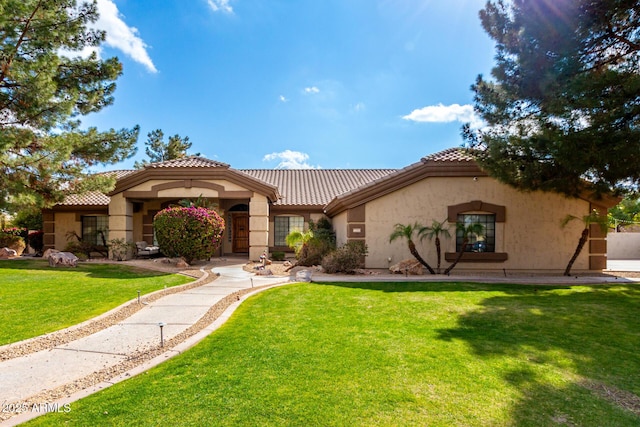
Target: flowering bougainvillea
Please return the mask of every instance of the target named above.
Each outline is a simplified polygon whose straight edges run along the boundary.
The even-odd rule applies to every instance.
[[[224,221],[214,210],[201,207],[190,206],[192,207],[171,207],[158,212],[154,218],[154,228],[161,251],[168,256],[183,257],[187,263],[200,259],[209,259],[222,242],[221,237],[225,227]]]

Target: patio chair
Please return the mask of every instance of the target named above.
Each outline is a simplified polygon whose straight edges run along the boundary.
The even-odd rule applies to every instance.
[[[145,257],[151,257],[160,253],[158,246],[149,246],[146,241],[140,241],[135,243],[136,247],[136,258]]]

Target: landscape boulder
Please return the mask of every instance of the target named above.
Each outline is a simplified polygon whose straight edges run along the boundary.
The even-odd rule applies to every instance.
[[[181,259],[176,262],[176,267],[179,268],[187,268],[191,266],[183,259]]]
[[[74,253],[68,252],[59,252],[50,254],[49,259],[49,265],[52,267],[56,267],[60,266],[65,267],[77,267],[78,257],[73,254]]]
[[[296,273],[296,281],[303,282],[311,282],[312,278],[312,272],[309,270],[304,269],[306,270],[301,270],[297,272]]]
[[[414,259],[406,259],[395,264],[389,267],[389,271],[394,274],[422,275],[424,274],[424,268],[421,263]]]
[[[4,247],[5,248],[0,248],[0,258],[7,258],[19,256],[16,250],[10,248]]]
[[[54,249],[47,249],[43,254],[43,258],[48,260],[50,258],[51,254],[58,253],[61,251]]]

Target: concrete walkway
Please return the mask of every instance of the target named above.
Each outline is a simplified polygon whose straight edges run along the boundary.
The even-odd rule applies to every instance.
[[[20,414],[3,422],[2,425],[15,425],[40,415],[40,411],[33,411],[33,402],[41,401],[37,397],[75,382],[81,382],[98,371],[108,371],[112,367],[127,362],[131,357],[152,349],[158,350],[161,338],[159,326],[162,322],[162,340],[166,343],[195,324],[209,311],[212,306],[234,292],[251,288],[288,282],[289,277],[261,277],[244,271],[241,264],[212,268],[207,274],[220,275],[214,281],[188,290],[168,295],[149,303],[128,318],[117,324],[85,337],[60,346],[0,362],[0,402],[4,419],[8,409],[19,409]],[[192,346],[214,330],[236,309],[232,306],[215,322],[181,344],[165,351],[160,351],[160,355],[124,374],[75,394],[63,400],[67,403],[71,402],[160,363]]]

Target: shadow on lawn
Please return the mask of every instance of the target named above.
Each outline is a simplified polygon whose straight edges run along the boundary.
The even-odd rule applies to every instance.
[[[109,263],[90,263],[78,262],[78,267],[74,268],[70,267],[50,267],[47,261],[41,258],[37,259],[13,259],[0,261],[0,269],[23,270],[54,272],[57,271],[71,273],[76,273],[98,278],[140,278],[166,276],[174,273],[151,270],[129,265]]]
[[[621,424],[632,425],[640,422],[640,359],[636,350],[640,347],[640,287],[631,285],[583,286],[570,291],[545,288],[534,293],[514,293],[486,298],[480,302],[478,309],[459,315],[457,327],[438,331],[441,340],[464,340],[478,357],[489,359],[503,358],[521,366],[504,374],[504,380],[518,389],[521,397],[512,410],[514,425],[526,425],[539,421],[541,413],[550,425],[602,425],[603,420],[618,417]],[[550,367],[552,373],[559,373],[564,380],[553,383],[544,378]],[[622,403],[616,395],[625,395],[631,406]],[[593,395],[601,397],[594,403]],[[597,388],[608,390],[602,394]],[[612,421],[607,425],[616,425],[617,421]]]

